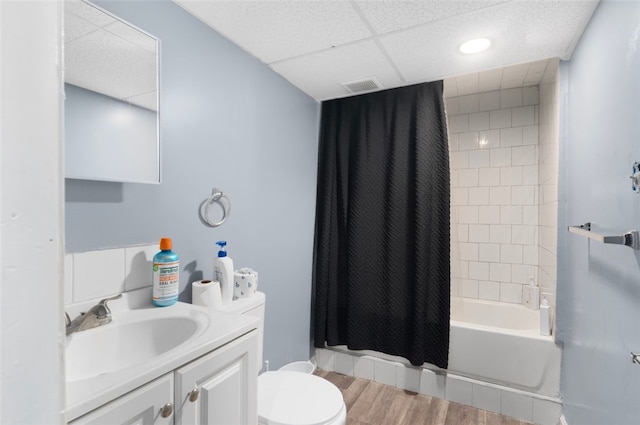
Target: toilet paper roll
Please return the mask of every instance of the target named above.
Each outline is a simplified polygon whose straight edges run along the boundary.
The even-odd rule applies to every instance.
[[[258,273],[250,268],[242,268],[234,272],[234,298],[244,298],[249,297],[254,295],[257,289],[258,283]]]
[[[220,287],[220,283],[218,281],[204,280],[200,280],[192,282],[192,304],[212,308],[218,308],[222,306],[222,299]]]

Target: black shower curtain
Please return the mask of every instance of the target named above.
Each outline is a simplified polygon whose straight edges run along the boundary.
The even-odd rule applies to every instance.
[[[427,362],[446,369],[448,361],[450,305],[450,259],[449,172],[446,124],[442,93],[442,81],[438,81],[347,98],[322,102],[314,256],[314,346],[346,345],[351,349],[368,349],[405,357],[415,366]]]

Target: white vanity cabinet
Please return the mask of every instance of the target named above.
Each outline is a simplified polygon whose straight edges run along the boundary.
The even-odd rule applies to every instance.
[[[254,330],[118,398],[71,422],[70,425],[116,425],[120,424],[153,425],[190,425],[194,424],[219,425],[257,425],[257,331]]]

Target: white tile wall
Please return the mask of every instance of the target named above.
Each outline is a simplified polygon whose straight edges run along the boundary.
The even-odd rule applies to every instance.
[[[432,371],[427,369],[422,369],[420,377],[420,387],[419,392],[423,394],[444,399],[445,397],[445,376],[442,374],[438,374]]]
[[[396,386],[397,382],[397,370],[399,363],[387,361],[383,359],[376,358],[374,361],[374,381],[382,383],[387,385]]]
[[[317,367],[324,370],[329,371],[335,371],[335,365],[334,361],[335,357],[335,351],[321,348],[316,348],[315,353],[316,353]],[[373,375],[371,372],[371,378]]]
[[[354,358],[354,376],[365,379],[372,380],[374,379],[374,358],[367,356],[360,357]]]
[[[447,400],[467,405],[472,405],[472,383],[466,380],[463,380],[454,376],[446,376],[445,393],[445,397]]]
[[[558,105],[553,103],[554,92],[547,87],[532,86],[498,90],[447,99],[449,122],[451,165],[456,174],[452,179],[452,256],[461,260],[452,263],[452,275],[455,279],[456,293],[461,296],[515,303],[522,302],[521,285],[528,282],[528,276],[532,274],[546,291],[551,285],[555,293],[555,268],[543,269],[542,260],[545,268],[554,266],[557,225],[557,132],[554,112]],[[553,142],[543,144],[543,138]],[[455,267],[464,267],[463,272]]]
[[[501,411],[501,390],[490,386],[474,383],[472,386],[472,405],[475,407],[493,412],[500,413]]]
[[[502,405],[502,413],[508,416],[528,421],[532,421],[533,417],[533,398],[523,394],[512,392],[503,391],[501,403]]]
[[[336,352],[334,356],[334,367],[336,372],[351,376],[353,376],[354,372],[354,357],[348,354]]]
[[[150,286],[152,282],[152,258],[158,250],[156,243],[143,245],[77,253],[71,253],[65,254],[65,295],[64,300],[65,304],[75,303],[97,298],[101,298],[123,292]]]

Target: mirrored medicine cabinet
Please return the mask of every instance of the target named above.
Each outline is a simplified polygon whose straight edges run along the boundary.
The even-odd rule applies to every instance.
[[[64,33],[64,64],[65,98],[64,105],[65,177],[75,179],[143,183],[160,183],[159,103],[158,78],[158,39],[108,12],[84,0],[65,0]]]

